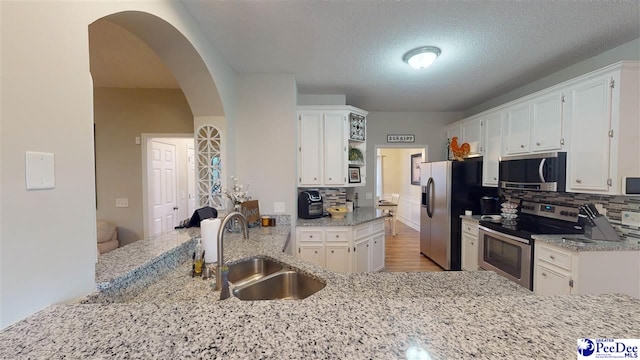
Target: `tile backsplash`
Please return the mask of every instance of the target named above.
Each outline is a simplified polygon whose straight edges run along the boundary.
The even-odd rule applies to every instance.
[[[577,207],[586,203],[602,204],[607,211],[606,216],[611,224],[621,237],[631,243],[640,244],[640,228],[634,226],[622,225],[621,221],[622,211],[640,212],[640,197],[618,196],[609,196],[593,194],[550,192],[524,191],[501,189],[501,196],[507,200],[516,202],[522,199],[561,205]]]
[[[299,188],[299,192],[306,190],[318,190],[323,200],[323,209],[326,213],[328,207],[337,206],[345,206],[347,198],[346,189],[344,188],[325,188],[303,189]]]

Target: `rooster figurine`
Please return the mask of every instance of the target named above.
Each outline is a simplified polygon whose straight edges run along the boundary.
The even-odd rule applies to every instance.
[[[450,147],[454,156],[455,160],[462,161],[470,152],[470,145],[467,143],[463,143],[460,147],[457,142],[458,138],[456,137],[452,137]]]

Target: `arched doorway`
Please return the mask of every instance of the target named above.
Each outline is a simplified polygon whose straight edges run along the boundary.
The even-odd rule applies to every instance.
[[[194,133],[196,120],[204,118],[224,119],[224,110],[215,84],[201,57],[189,41],[175,27],[158,17],[144,12],[126,11],[102,17],[90,25],[90,61],[94,85],[109,87],[109,90],[99,89],[94,90],[94,118],[98,121],[111,121],[115,118],[121,118],[122,126],[109,137],[104,136],[100,123],[96,128],[96,170],[97,218],[112,218],[119,225],[125,244],[154,234],[150,225],[155,215],[150,205],[154,192],[150,184],[157,183],[147,176],[145,150],[141,157],[140,133]],[[174,206],[176,212],[170,220],[177,222],[187,216],[186,199],[183,207]],[[102,175],[118,171],[118,165],[128,169],[118,183],[113,178],[105,179]],[[105,106],[118,109],[117,114],[112,114],[105,120]],[[184,191],[178,189],[173,194],[176,200],[184,196]],[[114,204],[122,204],[125,199],[128,208],[115,208]],[[111,166],[110,171],[104,169],[104,157]],[[105,146],[110,147],[119,142],[116,150],[104,150]],[[119,43],[104,44],[105,38]],[[174,225],[170,224],[164,229],[172,229]],[[95,49],[96,42],[103,49]],[[102,41],[93,41],[96,37]]]

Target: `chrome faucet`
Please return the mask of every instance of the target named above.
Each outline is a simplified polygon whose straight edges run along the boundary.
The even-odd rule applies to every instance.
[[[217,235],[217,262],[215,271],[216,273],[216,280],[214,290],[222,290],[222,269],[224,265],[223,260],[223,240],[226,226],[228,222],[237,217],[240,221],[242,228],[244,239],[249,239],[248,226],[246,217],[241,213],[237,211],[234,211],[225,216],[222,222]]]

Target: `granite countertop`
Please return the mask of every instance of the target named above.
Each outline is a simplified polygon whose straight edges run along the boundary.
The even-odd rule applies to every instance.
[[[244,241],[238,233],[225,236],[225,259],[230,263],[255,255],[266,256],[288,264],[325,282],[326,288],[303,300],[241,301],[235,297],[217,302],[219,293],[212,290],[212,282],[189,277],[190,261],[183,261],[175,268],[156,276],[153,282],[143,288],[128,286],[117,299],[93,298],[93,303],[76,303],[51,306],[0,332],[0,358],[192,358],[267,359],[300,358],[324,359],[329,358],[406,358],[409,354],[428,355],[433,359],[468,358],[529,358],[544,359],[575,358],[576,339],[585,337],[638,338],[640,334],[637,325],[640,320],[640,300],[621,295],[540,297],[492,272],[392,273],[339,274],[304,262],[281,251],[290,227],[251,228],[250,239]],[[169,250],[165,260],[183,256],[172,250],[193,243],[186,240]],[[152,261],[132,272],[139,274],[156,263]],[[117,288],[118,276],[109,289]]]
[[[387,217],[387,215],[380,210],[374,207],[360,207],[349,213],[342,219],[336,219],[329,217],[325,217],[314,219],[305,219],[297,218],[297,226],[354,226],[362,224],[382,218]]]
[[[479,222],[481,217],[481,215],[460,215],[459,217],[463,220],[469,220]]]
[[[640,251],[640,244],[632,244],[625,241],[614,241],[592,240],[595,243],[589,243],[582,245],[577,245],[572,243],[564,242],[562,238],[573,238],[575,237],[584,238],[584,235],[566,234],[568,235],[533,235],[533,240],[540,241],[554,245],[571,250],[578,251]]]
[[[416,358],[445,359],[523,359],[575,359],[577,339],[588,337],[639,338],[640,300],[620,295],[540,297],[536,296],[510,297],[383,299],[378,298],[338,299],[321,303],[299,301],[217,302],[204,299],[187,303],[161,305],[157,303],[72,305],[54,305],[0,333],[0,357],[13,359],[34,358],[133,358],[156,359],[212,358],[235,359],[393,359]]]

